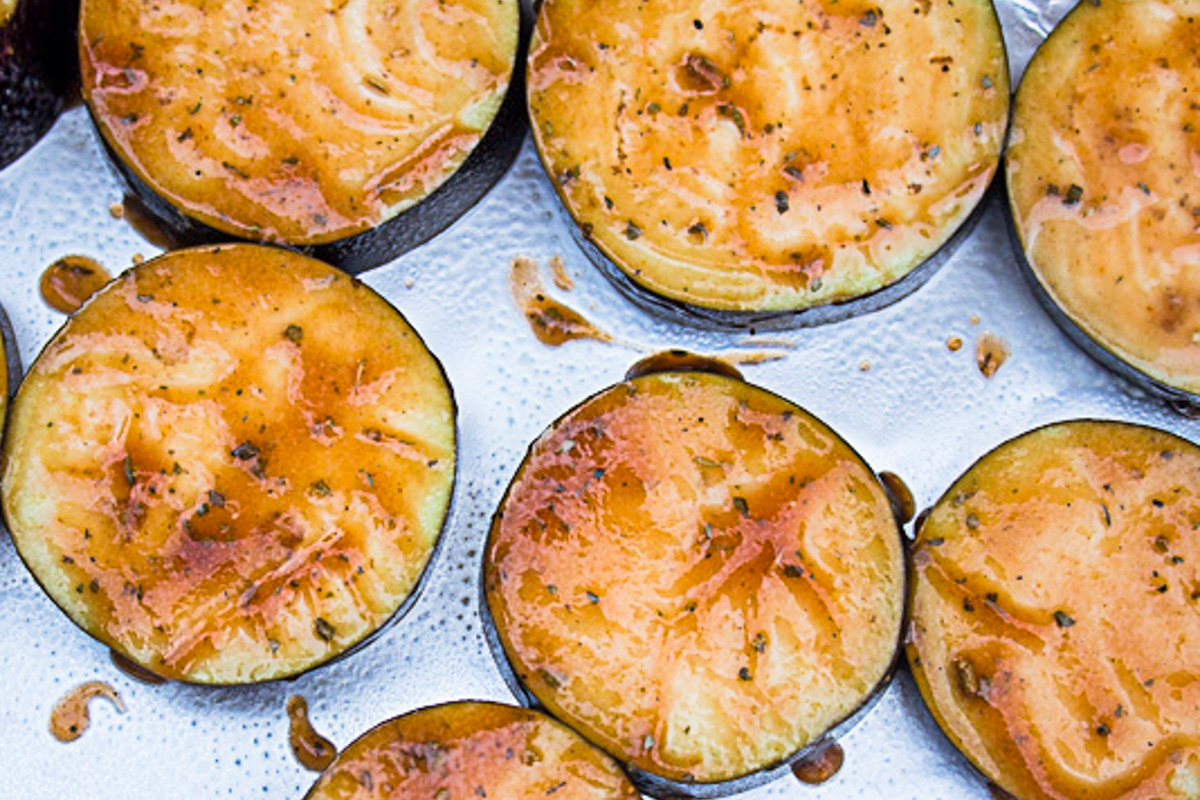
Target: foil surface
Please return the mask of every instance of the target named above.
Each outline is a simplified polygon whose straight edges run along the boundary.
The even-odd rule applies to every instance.
[[[362,277],[398,307],[445,366],[459,406],[460,468],[447,538],[424,593],[407,616],[363,651],[290,682],[238,688],[143,685],[117,671],[104,648],[78,630],[49,600],[23,567],[6,532],[0,532],[0,593],[7,623],[0,644],[0,798],[301,797],[316,778],[295,760],[288,745],[287,697],[307,697],[314,727],[341,747],[386,718],[437,702],[471,698],[512,701],[485,645],[478,606],[480,557],[492,514],[529,443],[562,412],[620,378],[637,358],[669,347],[757,362],[742,365],[746,379],[801,404],[839,432],[877,470],[891,470],[908,482],[920,509],[929,506],[976,459],[1003,441],[1044,423],[1086,417],[1134,420],[1200,440],[1200,422],[1188,419],[1108,373],[1068,341],[1033,299],[1011,254],[999,195],[994,188],[979,226],[929,283],[890,308],[832,325],[759,335],[700,331],[653,318],[615,291],[577,248],[528,139],[513,169],[488,196],[441,237]],[[123,190],[105,166],[84,110],[69,111],[37,147],[0,174],[0,299],[13,322],[23,362],[28,365],[65,319],[38,297],[38,278],[45,267],[65,254],[92,255],[114,273],[159,251],[109,212]],[[880,701],[842,741],[846,756],[842,772],[819,788],[786,777],[737,797],[989,800],[989,789],[941,735],[904,668]],[[511,261],[519,256],[537,261],[549,294],[613,336],[612,343],[583,339],[552,348],[537,341],[511,294]],[[999,4],[1015,85],[1033,50],[1071,3],[1005,0]],[[62,745],[49,734],[50,709],[71,689],[89,680],[107,680],[125,699],[125,715],[102,701],[92,705],[92,726],[79,741]],[[976,365],[976,342],[987,333],[1005,342],[1010,356],[990,379]],[[560,256],[575,287],[556,289],[548,265]]]

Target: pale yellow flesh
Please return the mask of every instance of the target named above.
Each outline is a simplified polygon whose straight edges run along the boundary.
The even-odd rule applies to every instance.
[[[608,256],[638,283],[666,297],[714,309],[789,311],[859,296],[896,282],[937,250],[977,204],[997,167],[1008,111],[1007,65],[998,23],[989,0],[846,2],[831,0],[754,0],[732,3],[546,0],[539,13],[529,65],[529,104],[538,149],[573,217]]]
[[[367,800],[371,798],[403,798],[407,800],[458,800],[543,798],[549,796],[564,800],[637,800],[640,796],[615,762],[568,729],[539,712],[481,702],[460,702],[424,709],[382,723],[347,747],[314,785],[305,800]]]
[[[960,750],[993,781],[1022,800],[1167,798],[1193,800],[1200,795],[1200,542],[1200,448],[1168,434],[1121,423],[1081,422],[1043,428],[998,448],[972,467],[939,501],[919,532],[913,554],[912,623],[908,653],[914,676],[935,718]]]
[[[1200,3],[1195,0],[1105,0],[1098,4],[1080,3],[1039,50],[1025,74],[1016,99],[1011,143],[1006,156],[1007,183],[1018,236],[1039,281],[1063,312],[1102,347],[1154,379],[1189,392],[1200,392],[1200,223],[1200,113],[1194,99],[1200,84]]]
[[[81,627],[141,665],[168,678],[221,684],[293,675],[348,649],[386,621],[413,591],[438,539],[453,483],[455,456],[454,408],[441,369],[400,315],[371,290],[321,263],[284,251],[247,245],[179,252],[146,263],[120,276],[66,323],[32,367],[13,405],[3,473],[4,511],[15,545],[40,584]]]
[[[506,91],[514,64],[518,33],[518,0],[266,0],[254,3],[222,3],[194,0],[158,4],[131,0],[83,0],[80,44],[84,96],[108,145],[147,185],[186,215],[225,232],[252,239],[307,244],[331,241],[374,227],[432,192],[462,164],[489,126]]]
[[[898,645],[904,578],[900,539],[887,499],[871,472],[837,435],[790,403],[741,382],[715,375],[674,373],[637,378],[600,394],[560,420],[534,444],[502,504],[486,550],[485,587],[499,637],[517,674],[551,712],[626,763],[669,779],[713,782],[748,775],[792,755],[859,707],[886,674]]]

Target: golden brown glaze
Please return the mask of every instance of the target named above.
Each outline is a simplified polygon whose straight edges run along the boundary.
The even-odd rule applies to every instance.
[[[145,3],[138,0],[83,0],[80,42],[84,97],[108,145],[141,180],[187,216],[238,237],[298,244],[326,243],[372,228],[428,195],[460,166],[489,126],[506,91],[516,53],[518,18],[517,0],[414,0],[268,0],[252,3],[218,3],[202,0]]]
[[[107,271],[97,260],[84,256],[73,255],[57,259],[44,270],[39,282],[39,291],[42,298],[51,308],[66,314],[71,314],[78,310],[92,295],[106,284],[112,278]]]
[[[918,686],[939,724],[957,746],[990,779],[1022,800],[1195,799],[1200,793],[1200,561],[1200,448],[1172,435],[1123,423],[1086,421],[1045,427],[1001,446],[980,460],[941,498],[919,530],[913,552],[912,619],[908,654]]]
[[[323,264],[276,248],[241,245],[178,251],[125,272],[66,323],[33,365],[13,405],[3,473],[4,513],[20,554],[48,593],[81,627],[132,660],[167,678],[224,684],[293,675],[349,649],[390,618],[414,589],[433,551],[448,505],[455,468],[454,408],[441,369],[403,318],[372,290]]]
[[[1105,349],[1152,378],[1188,392],[1200,393],[1200,107],[1194,97],[1200,90],[1200,3],[1195,0],[1105,0],[1077,5],[1045,43],[1028,67],[1016,98],[1011,142],[1006,157],[1007,183],[1017,236],[1039,282],[1066,316]]]
[[[900,537],[884,491],[866,465],[828,428],[795,406],[756,387],[723,376],[695,372],[650,374],[611,387],[567,414],[533,444],[496,516],[487,546],[484,577],[488,605],[508,660],[527,688],[555,715],[627,764],[675,781],[715,782],[754,773],[795,753],[859,707],[887,673],[898,644],[904,582]]]
[[[307,700],[299,695],[290,696],[287,702],[287,713],[289,720],[289,744],[298,762],[307,769],[318,772],[327,768],[335,759],[338,753],[336,745],[316,731],[309,720]]]
[[[407,800],[459,800],[539,798],[551,796],[557,800],[636,800],[640,797],[615,762],[560,724],[534,711],[482,702],[459,702],[420,710],[381,724],[348,746],[308,793],[305,800],[367,800],[371,798],[393,798]]]
[[[997,167],[1008,111],[1007,66],[999,27],[990,0],[871,0],[765,0],[701,6],[682,0],[666,2],[545,0],[539,13],[529,63],[529,103],[538,150],[566,205],[587,236],[633,280],[660,295],[709,308],[746,311],[802,309],[859,296],[896,282],[937,250],[977,204]]]
[[[89,703],[93,698],[102,697],[110,701],[120,713],[126,712],[123,701],[114,689],[106,683],[99,681],[89,681],[73,689],[56,704],[51,713],[50,728],[52,735],[61,742],[71,742],[83,735],[90,725]]]

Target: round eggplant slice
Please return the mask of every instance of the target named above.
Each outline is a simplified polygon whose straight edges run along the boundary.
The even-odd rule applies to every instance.
[[[482,798],[527,798],[552,796],[558,800],[638,800],[638,793],[614,761],[561,724],[540,712],[492,703],[466,701],[425,708],[381,723],[345,749],[306,795],[306,800],[366,800],[370,798],[403,798],[407,800],[475,800]]]
[[[295,675],[355,648],[411,603],[437,543],[451,496],[456,461],[454,404],[441,367],[399,313],[368,287],[315,260],[282,249],[234,245],[174,252],[130,270],[105,287],[65,324],[34,363],[13,402],[3,464],[3,510],[17,550],[44,590],[81,628],[133,662],[166,678],[199,683],[245,683]]]
[[[1196,231],[1200,220],[1200,107],[1189,99],[1200,90],[1200,3],[1193,0],[1109,0],[1076,5],[1031,60],[1016,96],[1011,142],[1006,155],[1006,180],[1017,256],[1042,303],[1073,340],[1098,360],[1155,393],[1196,401],[1200,391],[1200,246]]]
[[[907,652],[916,682],[932,714],[952,742],[990,780],[1021,800],[1148,798],[1196,798],[1200,780],[1200,539],[1200,448],[1174,435],[1124,422],[1078,421],[1044,427],[998,447],[970,468],[936,504],[919,529],[912,554],[911,623]]]
[[[306,0],[276,0],[247,4],[207,4],[198,0],[163,5],[131,0],[83,0],[80,39],[84,100],[120,173],[171,234],[184,241],[242,239],[295,246],[352,272],[376,266],[435,235],[474,204],[509,167],[523,137],[522,90],[510,86],[520,42],[520,0],[420,0],[416,3]]]
[[[792,324],[825,322],[892,302],[915,288],[930,272],[916,269],[940,251],[981,200],[999,163],[1009,104],[1007,63],[1000,28],[990,0],[945,3],[748,0],[701,8],[691,2],[544,0],[537,17],[528,67],[529,109],[540,156],[593,259],[621,285],[685,315],[719,324],[760,324],[773,318]]]
[[[78,0],[0,0],[0,168],[8,165],[36,143],[55,121],[76,84],[76,64],[73,44],[78,5]]]
[[[884,489],[864,462],[830,429],[794,404],[739,380],[706,371],[643,374],[603,391],[557,420],[531,447],[494,519],[486,549],[483,582],[493,649],[514,688],[626,764],[638,788],[657,796],[715,797],[750,788],[780,775],[813,744],[866,709],[891,676],[900,641],[905,574],[901,536]]]

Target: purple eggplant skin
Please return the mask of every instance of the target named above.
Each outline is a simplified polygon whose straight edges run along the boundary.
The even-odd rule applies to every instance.
[[[489,129],[457,171],[440,186],[418,203],[372,229],[335,241],[317,245],[295,246],[272,242],[255,242],[285,247],[318,259],[354,276],[386,263],[430,240],[446,229],[477,204],[507,172],[519,152],[527,130],[524,70],[519,67],[525,62],[533,21],[533,11],[529,2],[522,0],[520,6],[520,30],[513,74],[506,94]],[[186,216],[144,182],[124,163],[95,129],[95,139],[101,144],[110,165],[132,194],[140,200],[166,237],[179,247],[223,243],[238,238]]]
[[[793,765],[843,737],[869,713],[889,688],[899,669],[905,665],[904,644],[910,625],[910,605],[906,602],[903,606],[896,640],[889,665],[877,682],[854,710],[804,746],[777,762],[750,773],[721,781],[704,782],[669,779],[623,762],[622,767],[641,793],[658,798],[721,798],[747,791],[791,775]],[[555,716],[528,687],[524,676],[519,674],[504,648],[489,601],[489,573],[486,554],[481,562],[478,595],[483,635],[498,671],[518,704]],[[625,379],[655,372],[709,372],[730,377],[725,370],[683,351],[675,350],[659,354],[662,360],[657,367],[647,359],[632,367]],[[900,519],[893,514],[902,560],[902,583],[898,590],[905,599],[910,595],[912,578],[911,541]],[[511,484],[499,504],[492,523],[494,527],[507,502]],[[532,444],[522,464],[534,449]],[[609,753],[620,761],[621,755]],[[885,494],[892,497],[884,484]],[[590,402],[591,397],[578,405]]]
[[[1163,382],[1143,372],[1110,351],[1080,328],[1062,308],[1052,298],[1040,281],[1021,243],[1007,190],[1003,188],[1004,203],[1008,233],[1015,261],[1026,282],[1039,304],[1067,337],[1081,350],[1098,363],[1123,379],[1134,387],[1162,401],[1178,413],[1191,418],[1200,418],[1200,396]]]
[[[705,330],[739,332],[782,331],[831,324],[883,309],[907,297],[926,283],[950,259],[961,244],[966,241],[986,210],[995,191],[996,177],[992,181],[976,207],[958,229],[930,257],[897,281],[870,293],[842,301],[795,311],[748,312],[711,309],[658,295],[635,281],[596,246],[560,203],[559,208],[577,244],[588,259],[621,295],[646,312],[675,323]]]
[[[78,70],[74,41],[78,14],[78,0],[18,0],[11,16],[0,24],[0,168],[7,166],[30,148],[47,132],[76,90]]]

